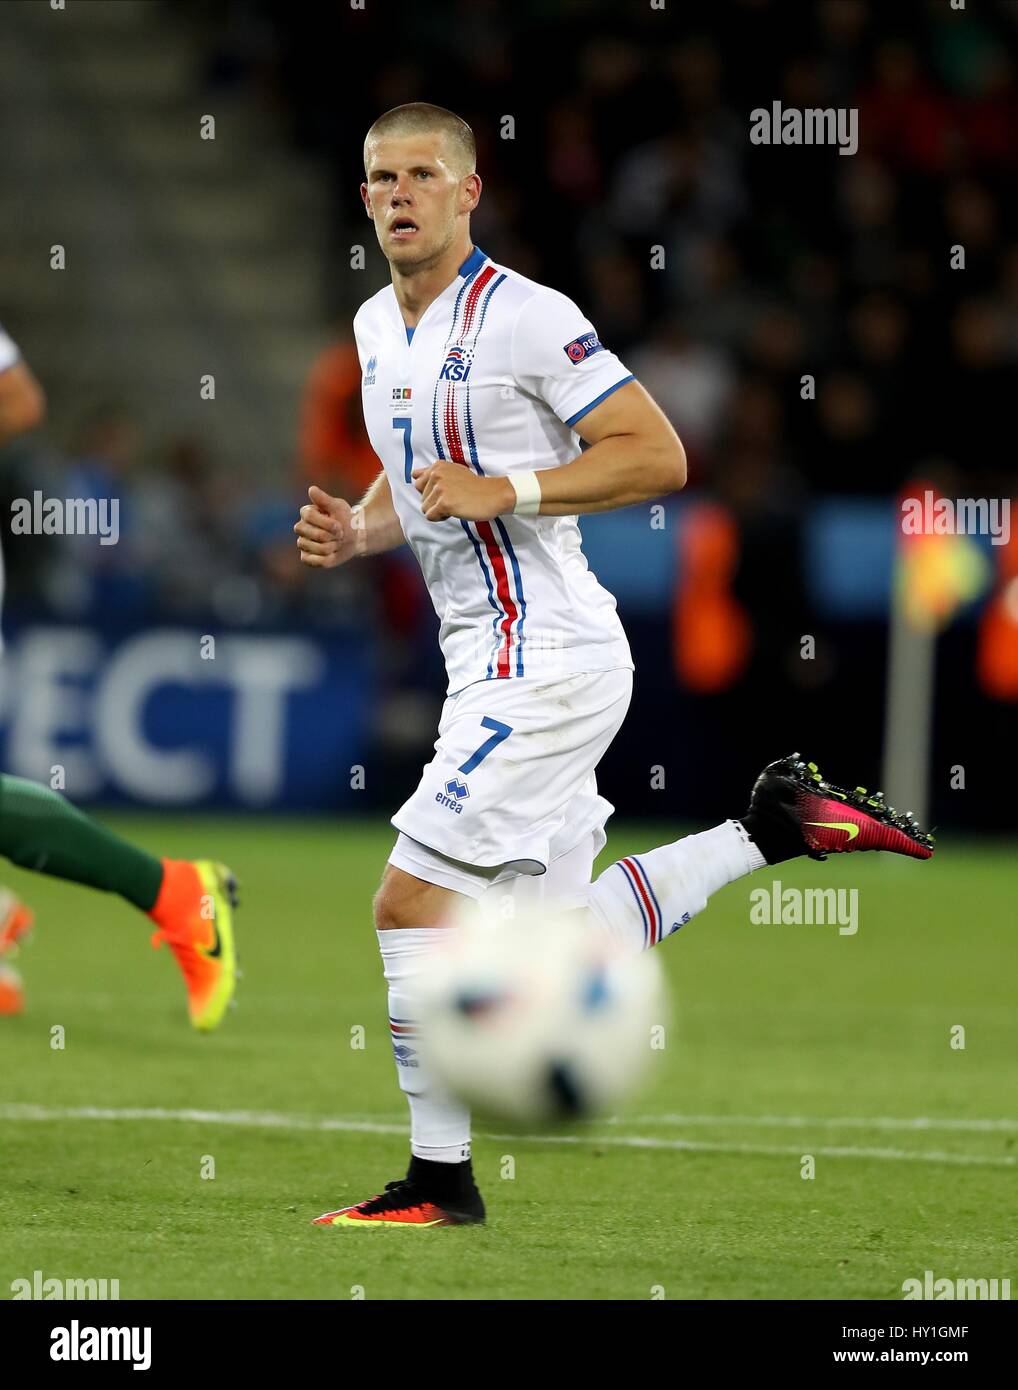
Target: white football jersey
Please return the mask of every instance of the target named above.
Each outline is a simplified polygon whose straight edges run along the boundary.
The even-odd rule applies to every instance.
[[[427,521],[411,477],[412,469],[449,459],[484,476],[560,467],[579,455],[580,441],[572,429],[589,410],[634,377],[600,342],[592,325],[568,297],[493,263],[476,247],[453,282],[431,303],[415,329],[406,328],[391,284],[361,305],[353,324],[361,364],[363,410],[370,441],[383,464],[402,528],[417,557],[441,624],[440,639],[452,694],[477,681],[567,675],[633,666],[628,644],[612,598],[587,567],[576,517],[523,517],[508,513],[489,522]]]

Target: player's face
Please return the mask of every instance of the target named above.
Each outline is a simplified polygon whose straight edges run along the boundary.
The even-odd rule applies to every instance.
[[[366,182],[361,185],[362,197],[384,255],[395,266],[405,272],[422,269],[440,259],[454,242],[461,217],[468,215],[476,205],[481,183],[475,174],[461,175],[446,140],[440,135],[423,134],[414,136],[384,137],[371,141],[367,149]]]

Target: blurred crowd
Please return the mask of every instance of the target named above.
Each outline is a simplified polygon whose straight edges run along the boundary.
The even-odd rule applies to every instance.
[[[953,10],[946,0],[891,5],[880,0],[739,0],[707,6],[472,0],[441,5],[293,6],[284,0],[195,0],[189,18],[208,32],[206,88],[243,87],[284,121],[295,145],[318,159],[333,191],[333,280],[321,288],[338,336],[315,366],[295,411],[292,489],[252,500],[223,483],[199,439],[145,442],[139,423],[106,406],[86,420],[54,487],[92,496],[114,486],[122,499],[121,546],[87,552],[104,585],[157,595],[172,610],[222,602],[233,615],[341,612],[297,565],[289,527],[307,479],[354,499],[378,468],[361,427],[358,368],[348,333],[353,310],[387,277],[357,197],[364,129],[385,108],[417,98],[451,106],[474,126],[484,187],[474,238],[494,258],[572,295],[669,415],[688,448],[692,487],[710,490],[744,520],[795,515],[813,493],[889,495],[918,468],[968,495],[1009,496],[1016,490],[1007,387],[1018,358],[1018,251],[1014,237],[1018,101],[1015,70],[1018,6],[1003,3]],[[858,107],[859,152],[847,158],[834,149],[749,144],[750,111],[778,100],[786,107]],[[398,626],[414,623],[421,599],[400,562],[364,588]],[[349,270],[349,247],[367,244],[369,270]],[[71,597],[83,567],[67,564],[57,580]],[[357,575],[326,577],[357,592]]]
[[[395,31],[391,6],[373,5],[342,17],[342,34],[379,60],[345,68],[341,95],[327,74],[337,52],[318,27],[276,0],[240,8],[271,54],[271,88],[291,109],[295,137],[332,162],[336,204],[335,310],[349,315],[363,296],[362,277],[347,271],[346,247],[370,236],[355,199],[364,130],[376,114],[398,102],[422,98],[450,105],[474,125],[486,189],[474,220],[476,241],[494,258],[571,294],[664,407],[689,448],[693,483],[708,485],[745,509],[795,502],[804,491],[887,494],[919,464],[935,461],[993,495],[1014,490],[1014,466],[996,442],[1006,437],[1009,376],[1018,360],[1018,266],[1013,189],[1018,153],[1018,6],[1001,3],[955,10],[944,0],[892,5],[874,0],[735,0],[710,6],[538,3],[406,7]],[[859,150],[848,158],[833,149],[750,145],[750,112],[777,100],[785,107],[858,107]],[[803,399],[802,378],[815,380],[815,400]],[[964,249],[964,269],[951,262],[956,245]]]
[[[15,498],[116,499],[118,530],[117,544],[100,545],[93,536],[4,534],[3,548],[8,598],[25,615],[41,609],[69,617],[148,619],[155,611],[171,622],[208,616],[239,625],[285,623],[296,615],[312,626],[335,627],[362,621],[381,601],[368,578],[356,569],[314,576],[299,563],[292,528],[301,499],[298,482],[277,491],[259,491],[228,477],[199,435],[182,433],[161,442],[147,438],[142,424],[113,399],[91,407],[64,448],[42,435],[28,436],[7,448],[0,477],[0,509],[8,516]]]

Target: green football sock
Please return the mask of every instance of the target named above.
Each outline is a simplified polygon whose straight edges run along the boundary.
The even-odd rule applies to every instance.
[[[163,871],[161,862],[101,826],[57,793],[41,785],[16,777],[0,774],[0,854],[21,867],[117,894],[147,913],[154,906],[162,883]]]

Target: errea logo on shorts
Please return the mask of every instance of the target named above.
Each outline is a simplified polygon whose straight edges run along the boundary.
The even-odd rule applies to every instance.
[[[469,797],[469,790],[466,783],[458,778],[450,778],[445,785],[445,792],[436,793],[435,801],[456,813],[462,813],[462,801]]]

